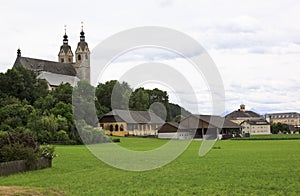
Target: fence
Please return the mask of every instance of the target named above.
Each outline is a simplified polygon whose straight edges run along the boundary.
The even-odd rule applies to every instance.
[[[0,163],[0,176],[5,176],[16,173],[28,171],[42,169],[52,167],[52,159],[40,158],[34,161],[30,162],[29,162],[25,160],[22,160],[7,162]]]

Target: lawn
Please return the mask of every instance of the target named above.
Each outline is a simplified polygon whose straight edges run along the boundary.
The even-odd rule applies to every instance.
[[[233,139],[242,140],[293,140],[300,139],[300,134],[270,134],[266,135],[251,135],[251,136],[247,138],[248,137],[239,138],[235,138]]]
[[[300,140],[239,141],[231,140],[219,141],[214,145],[218,148],[213,149],[204,157],[199,157],[198,152],[201,141],[193,141],[187,150],[178,158],[166,166],[153,170],[141,172],[131,172],[113,168],[100,161],[91,154],[84,146],[57,146],[56,151],[59,156],[53,160],[53,168],[13,175],[6,177],[0,177],[0,186],[23,186],[29,188],[50,189],[59,192],[63,191],[67,195],[246,195],[300,195],[300,165]],[[127,148],[139,150],[148,150],[162,145],[168,141],[164,140],[139,138],[121,138],[121,145]]]

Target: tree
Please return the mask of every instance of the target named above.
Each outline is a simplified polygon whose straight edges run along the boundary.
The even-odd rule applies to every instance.
[[[145,89],[143,88],[138,88],[131,94],[130,99],[130,109],[135,110],[145,111],[149,109],[149,95]]]
[[[56,103],[61,102],[65,103],[66,104],[72,104],[72,94],[73,88],[70,84],[66,83],[62,84],[61,84],[57,87],[51,92],[52,95],[55,100]]]
[[[165,108],[167,112],[166,121],[170,121],[169,104],[169,99],[168,95],[166,91],[163,91],[159,89],[156,88],[152,90],[147,90],[147,91],[149,95],[149,103],[150,105],[156,102],[158,102],[164,105]]]
[[[169,110],[171,121],[178,122],[183,118],[189,116],[191,113],[186,110],[182,107],[177,104],[169,103]]]
[[[271,123],[271,130],[273,134],[277,134],[281,132],[286,133],[290,133],[289,126],[289,125],[278,122],[279,123]]]
[[[48,93],[47,89],[47,85],[45,81],[40,79],[36,79],[34,72],[21,66],[17,66],[12,69],[9,69],[5,74],[1,74],[0,77],[0,89],[1,97],[5,96],[13,96],[22,100],[26,99],[28,102],[32,104],[38,97],[43,97],[47,95]]]
[[[99,117],[113,109],[128,109],[129,107],[129,102],[130,94],[132,93],[132,89],[130,88],[129,84],[125,82],[120,83],[114,79],[103,84],[101,82],[97,87],[95,93],[96,97],[96,101],[97,113]]]
[[[86,122],[87,124],[95,127],[98,123],[98,120],[96,116],[95,99],[95,88],[85,81],[79,81],[77,85],[79,86],[74,87],[73,96],[74,117],[75,121],[79,121],[82,120]]]
[[[29,115],[31,114],[34,109],[31,105],[23,105],[23,104],[19,102],[11,104],[2,107],[0,110],[0,120],[1,124],[4,124],[9,126],[14,129],[20,126],[24,126],[27,124]]]

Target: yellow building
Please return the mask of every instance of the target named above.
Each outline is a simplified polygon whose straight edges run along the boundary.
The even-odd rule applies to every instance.
[[[243,122],[240,124],[242,127],[242,133],[250,133],[252,135],[256,135],[271,134],[271,130],[270,125],[266,120],[262,119],[258,120],[247,120]]]
[[[242,126],[242,133],[249,133],[252,135],[267,134],[271,134],[271,128],[270,123],[265,120],[262,116],[250,110],[246,110],[244,104],[242,104],[238,110],[232,112],[225,116],[226,119],[238,124]]]
[[[155,114],[151,112],[143,111],[116,110],[112,110],[112,111],[106,114],[99,119],[100,127],[104,129],[106,135],[117,136],[157,136],[157,128],[163,125],[164,121],[160,117]]]
[[[297,128],[300,128],[300,114],[295,112],[289,112],[287,113],[274,113],[266,114],[266,119],[270,121],[268,122],[275,123],[279,123],[291,125]]]

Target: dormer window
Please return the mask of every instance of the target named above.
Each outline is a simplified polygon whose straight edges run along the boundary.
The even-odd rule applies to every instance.
[[[61,58],[61,62],[64,62],[64,58]]]
[[[79,60],[81,60],[81,55],[79,54],[77,58]]]

